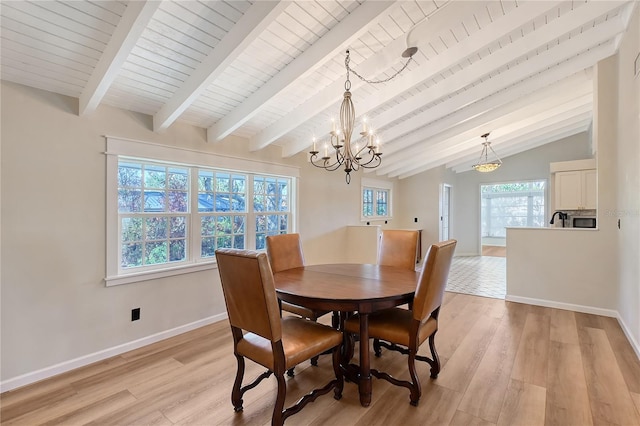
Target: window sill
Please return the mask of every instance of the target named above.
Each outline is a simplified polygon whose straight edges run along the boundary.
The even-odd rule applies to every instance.
[[[217,268],[217,263],[213,261],[208,261],[195,264],[192,264],[158,270],[148,271],[105,277],[105,283],[107,287],[144,281],[197,272]]]

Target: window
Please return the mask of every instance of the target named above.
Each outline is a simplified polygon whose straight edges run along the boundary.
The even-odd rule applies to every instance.
[[[481,185],[481,197],[482,237],[497,238],[506,238],[506,227],[545,227],[545,202],[546,180],[534,181]]]
[[[247,197],[247,175],[207,170],[199,170],[198,177],[198,212],[200,216],[201,258],[214,257],[216,248],[245,248],[247,209],[246,211]]]
[[[256,249],[265,249],[266,240],[266,236],[278,234],[286,234],[289,227],[290,219],[289,180],[281,178],[264,176],[254,176],[253,187],[253,211],[256,213],[255,218],[255,226],[256,236],[255,245]]]
[[[150,149],[132,150],[135,154],[149,155],[144,157],[116,154],[128,151],[124,141],[108,139],[108,155],[107,170],[108,216],[107,237],[107,285],[113,285],[204,269],[213,267],[216,248],[264,249],[266,235],[294,232],[293,211],[293,187],[296,176],[284,176],[218,168],[215,163],[220,161],[218,156],[201,152],[203,165],[195,165],[191,162],[166,161],[165,157],[181,159],[177,148],[154,146]],[[224,162],[241,166],[254,165],[251,161],[223,158]],[[189,151],[181,154],[185,161],[191,160]],[[275,167],[271,165],[268,169],[292,169],[286,166]],[[265,168],[264,163],[257,163],[256,169]],[[127,141],[135,147],[140,143]]]
[[[120,219],[120,267],[125,269],[184,261],[187,257],[186,244],[188,221],[188,192],[189,170],[183,167],[173,167],[149,163],[125,161],[118,162],[118,211]]]
[[[387,219],[391,218],[391,196],[392,182],[362,178],[361,210],[363,220]]]

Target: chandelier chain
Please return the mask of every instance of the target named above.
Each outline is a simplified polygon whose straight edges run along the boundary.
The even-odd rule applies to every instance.
[[[376,84],[388,82],[396,77],[406,69],[413,59],[413,56],[410,57],[400,70],[395,73],[391,76],[385,79],[379,80],[369,80],[362,76],[349,66],[350,61],[349,50],[347,53],[345,60],[345,66],[347,70],[347,79],[350,87],[349,76],[349,72],[351,72],[355,75],[361,80],[367,83],[372,84]]]

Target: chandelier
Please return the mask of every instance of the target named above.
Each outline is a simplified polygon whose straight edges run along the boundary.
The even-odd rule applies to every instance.
[[[494,171],[501,166],[502,162],[495,152],[491,147],[491,142],[488,141],[489,132],[480,136],[486,140],[482,144],[483,146],[479,161],[471,167],[479,172],[490,172]],[[488,157],[489,151],[493,154],[494,160],[490,161]]]
[[[335,119],[332,119],[331,131],[329,133],[328,140],[318,142],[314,136],[310,153],[310,162],[315,166],[330,171],[334,171],[344,165],[345,178],[348,185],[350,182],[352,171],[357,171],[361,168],[375,168],[381,164],[381,143],[365,117],[362,122],[362,132],[352,140],[356,114],[352,100],[350,75],[350,71],[363,81],[372,84],[388,82],[401,73],[408,65],[417,51],[417,47],[409,47],[401,55],[408,59],[402,68],[394,74],[386,79],[373,81],[365,79],[349,66],[350,58],[349,50],[346,51],[345,63],[346,73],[345,90],[340,110],[340,117],[339,128],[336,127]],[[318,148],[322,149],[322,156],[319,156],[320,152]]]

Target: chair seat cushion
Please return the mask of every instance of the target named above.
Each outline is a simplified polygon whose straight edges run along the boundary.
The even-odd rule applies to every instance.
[[[368,324],[370,338],[376,338],[405,346],[409,346],[409,333],[411,324],[414,320],[412,311],[400,308],[393,308],[369,314]],[[425,341],[427,338],[437,330],[437,321],[430,316],[421,326],[419,330],[418,345]],[[344,326],[346,331],[350,333],[359,333],[359,316],[356,314],[347,319]]]
[[[285,358],[285,370],[324,352],[342,343],[342,333],[327,326],[304,319],[293,317],[284,317],[282,321],[282,341]],[[274,356],[270,341],[253,333],[246,333],[236,346],[238,355],[246,357],[274,371]]]
[[[308,318],[312,320],[315,320],[320,317],[330,312],[331,311],[317,311],[301,306],[289,303],[289,302],[282,301],[281,304],[282,310],[299,315],[304,318]]]

